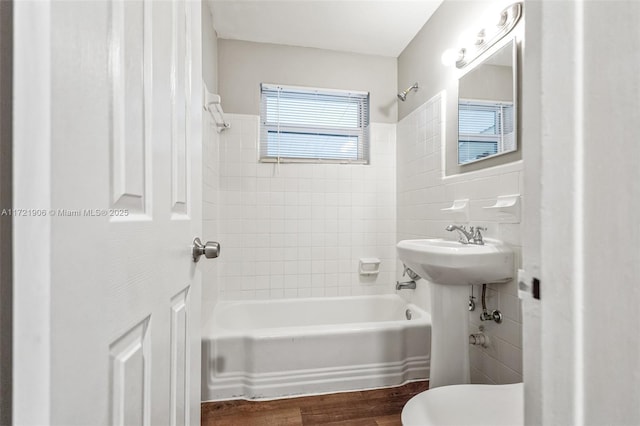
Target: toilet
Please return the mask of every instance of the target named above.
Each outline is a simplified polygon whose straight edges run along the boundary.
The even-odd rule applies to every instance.
[[[403,426],[516,426],[524,425],[524,390],[523,383],[503,385],[490,385],[468,384],[444,386],[422,392],[409,400],[402,411],[401,418]]]

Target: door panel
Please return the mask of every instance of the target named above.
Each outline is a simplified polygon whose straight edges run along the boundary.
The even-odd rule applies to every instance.
[[[110,401],[111,409],[111,425],[148,425],[150,421],[150,399],[151,389],[150,384],[151,380],[150,373],[151,364],[150,347],[149,318],[146,318],[111,345],[110,351],[111,369],[111,397]]]
[[[111,159],[112,166],[111,177],[113,188],[112,208],[127,208],[131,214],[144,214],[145,210],[148,179],[148,143],[151,137],[151,91],[152,77],[149,71],[152,67],[151,56],[151,33],[152,19],[150,2],[120,0],[116,0],[111,3],[110,26],[110,66],[112,101],[111,115],[112,119],[111,142],[112,146]]]
[[[190,86],[188,76],[190,69],[189,64],[192,53],[188,43],[187,31],[190,26],[190,19],[185,2],[181,0],[174,0],[173,5],[171,30],[172,40],[171,77],[172,136],[171,140],[172,148],[172,213],[179,215],[188,215],[188,187],[189,181],[187,176],[189,172],[188,165],[188,151],[189,141],[188,122],[190,102],[188,98]]]
[[[189,286],[172,299],[171,316],[171,394],[170,398],[171,416],[171,425],[183,425],[188,424],[189,414],[189,395],[190,393],[188,380],[189,362],[189,341],[188,337],[189,331]]]
[[[200,424],[200,266],[191,260],[191,241],[201,233],[201,76],[200,3],[192,1],[98,0],[38,3],[19,2],[19,70],[38,69],[38,73],[23,73],[16,83],[17,95],[27,97],[14,108],[18,121],[43,130],[35,151],[15,157],[17,190],[23,194],[36,175],[39,190],[17,198],[32,203],[21,208],[46,208],[48,216],[16,221],[16,249],[22,260],[16,263],[17,286],[23,286],[16,300],[19,355],[37,353],[16,363],[16,424],[105,425]],[[15,139],[16,146],[32,144],[33,132],[24,132]],[[34,293],[41,296],[37,299],[42,318],[33,315]],[[21,241],[36,247],[42,245],[36,254]]]

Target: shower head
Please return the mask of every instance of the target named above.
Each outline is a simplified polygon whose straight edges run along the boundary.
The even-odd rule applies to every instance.
[[[402,101],[405,101],[406,99],[407,94],[412,90],[418,90],[418,83],[416,82],[410,87],[406,89],[399,93],[398,93],[397,97]]]

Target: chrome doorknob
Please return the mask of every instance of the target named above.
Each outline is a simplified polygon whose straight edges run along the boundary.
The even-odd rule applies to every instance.
[[[192,256],[194,262],[198,262],[201,256],[203,255],[207,258],[217,258],[220,254],[221,248],[218,242],[207,241],[204,245],[201,241],[197,236],[193,241]]]

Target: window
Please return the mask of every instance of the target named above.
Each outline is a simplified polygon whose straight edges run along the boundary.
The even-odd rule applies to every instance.
[[[261,122],[260,159],[264,162],[323,162],[369,164],[369,94],[365,92],[356,92],[322,89],[315,89],[265,84],[261,84]]]
[[[461,99],[459,103],[458,156],[458,163],[462,164],[502,152],[511,151],[514,147],[513,103],[508,102],[495,102],[464,100]]]

